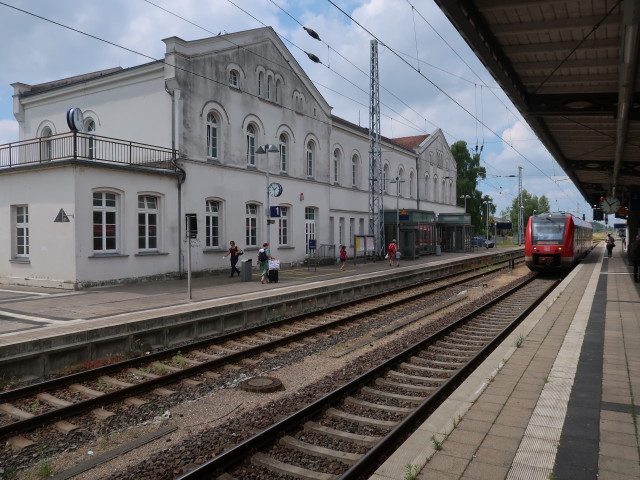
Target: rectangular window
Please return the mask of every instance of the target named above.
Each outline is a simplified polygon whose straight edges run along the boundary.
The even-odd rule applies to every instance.
[[[156,251],[158,248],[158,211],[157,198],[152,196],[138,196],[138,247],[140,251]]]
[[[16,258],[29,258],[29,230],[28,205],[15,206],[15,246],[14,253]]]
[[[115,193],[99,192],[93,192],[93,249],[95,253],[115,253],[117,250],[117,236],[118,232],[117,223],[117,197]]]
[[[279,245],[289,245],[288,238],[289,227],[288,212],[288,207],[281,207],[280,210],[281,216],[279,219],[278,227],[279,235]]]
[[[349,223],[349,242],[348,242],[350,246],[353,246],[354,239],[355,233],[355,220],[354,218],[350,218]]]
[[[345,220],[342,216],[339,220],[338,233],[339,244],[342,245],[345,243],[344,234],[345,236]]]
[[[207,248],[220,247],[220,220],[219,216],[220,212],[220,202],[216,201],[206,201],[205,230],[205,245]]]
[[[310,253],[311,249],[309,248],[310,240],[315,240],[315,232],[316,228],[315,219],[315,210],[312,208],[305,208],[305,253],[308,254]],[[316,244],[316,248],[318,247]]]
[[[253,246],[257,246],[257,228],[258,206],[257,204],[247,204],[246,207],[245,234],[245,245],[248,247]]]

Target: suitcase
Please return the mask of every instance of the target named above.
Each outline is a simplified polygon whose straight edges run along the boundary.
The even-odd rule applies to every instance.
[[[269,283],[278,283],[278,276],[279,270],[269,270],[268,275],[268,279]]]

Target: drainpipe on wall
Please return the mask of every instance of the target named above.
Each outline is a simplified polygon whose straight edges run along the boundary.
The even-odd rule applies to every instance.
[[[417,155],[415,159],[416,163],[416,211],[420,211],[420,190],[419,186],[421,182],[420,180],[421,178],[419,168],[419,156]]]
[[[165,91],[171,96],[171,145],[174,157],[174,164],[176,169],[179,173],[178,178],[178,189],[177,193],[178,199],[178,259],[178,263],[179,279],[183,279],[182,250],[181,224],[182,212],[181,199],[182,195],[181,191],[181,187],[186,178],[186,173],[177,163],[177,153],[175,147],[176,143],[175,134],[175,96],[173,91],[165,87]]]

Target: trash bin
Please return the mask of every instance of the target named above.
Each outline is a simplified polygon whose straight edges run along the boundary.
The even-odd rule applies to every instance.
[[[241,280],[242,282],[251,281],[252,277],[252,259],[247,259],[245,260],[241,260]]]
[[[441,246],[440,244],[436,244],[435,249],[435,254],[436,256],[440,256],[441,254]]]

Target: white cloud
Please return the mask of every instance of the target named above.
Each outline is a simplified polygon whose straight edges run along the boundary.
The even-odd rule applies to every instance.
[[[130,49],[157,60],[164,55],[164,38],[175,36],[188,40],[207,37],[218,32],[233,32],[271,25],[312,80],[327,87],[318,86],[336,115],[368,127],[370,35],[328,2],[317,0],[274,0],[286,13],[268,0],[234,0],[241,10],[228,1],[162,0],[145,1],[113,0],[106,2],[83,2],[80,9],[76,0],[57,0],[53,2],[14,0],[13,4],[41,18],[0,5],[0,36],[3,46],[3,67],[0,71],[0,101],[1,141],[17,140],[17,130],[12,113],[11,82],[34,84],[117,66],[128,67],[152,60],[125,49]],[[517,173],[518,164],[525,168],[526,188],[539,195],[559,191],[553,181],[540,175],[539,182],[530,183],[527,174],[537,172],[535,168],[500,140],[510,142],[534,164],[549,175],[562,173],[532,134],[513,114],[516,110],[501,91],[494,88],[495,82],[432,0],[420,2],[414,11],[406,0],[347,0],[340,3],[343,9],[389,47],[380,46],[379,59],[382,132],[385,136],[405,136],[442,129],[449,142],[464,140],[473,148],[484,143],[483,157],[489,172],[495,175]],[[514,187],[506,181],[486,186],[487,194],[506,199]],[[44,20],[49,19],[126,48],[115,46]],[[325,44],[311,38],[291,16],[320,35]],[[574,189],[561,195],[574,205],[582,199]],[[315,53],[325,65],[312,63],[303,51]],[[186,21],[168,13],[160,8],[174,12]]]
[[[0,145],[18,140],[18,122],[14,120],[4,119],[0,119]]]

